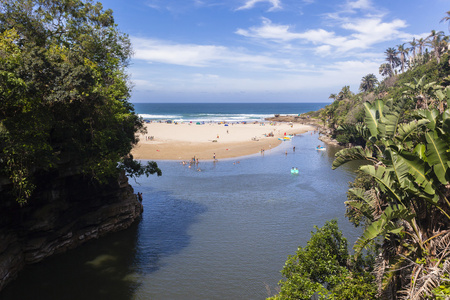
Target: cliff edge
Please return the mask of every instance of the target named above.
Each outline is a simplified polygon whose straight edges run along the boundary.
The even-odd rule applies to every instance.
[[[0,205],[0,266],[0,290],[9,282],[28,264],[36,263],[54,254],[61,253],[78,246],[92,239],[98,238],[108,233],[124,229],[128,227],[141,215],[143,208],[132,187],[128,182],[128,178],[122,173],[119,178],[102,185],[95,184],[79,175],[57,176],[48,175],[40,179],[39,187],[34,196],[25,207],[20,207],[18,203],[13,200],[1,200]],[[9,188],[7,182],[0,178],[0,194]]]

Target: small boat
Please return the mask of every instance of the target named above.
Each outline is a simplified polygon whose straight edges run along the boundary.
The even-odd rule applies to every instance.
[[[326,150],[326,148],[321,146],[320,147],[316,147],[316,150],[322,151]]]
[[[296,168],[292,168],[291,170],[291,174],[299,174],[299,170]]]

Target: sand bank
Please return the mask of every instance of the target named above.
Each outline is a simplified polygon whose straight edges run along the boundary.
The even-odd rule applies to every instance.
[[[139,136],[140,141],[132,151],[132,153],[135,159],[156,160],[191,160],[194,156],[200,160],[212,160],[215,152],[216,159],[238,157],[258,153],[263,149],[267,150],[271,149],[283,142],[277,139],[282,138],[286,135],[299,134],[316,129],[310,125],[282,123],[233,124],[207,123],[199,125],[195,123],[184,123],[172,124],[152,122],[145,125],[147,129],[147,134]]]

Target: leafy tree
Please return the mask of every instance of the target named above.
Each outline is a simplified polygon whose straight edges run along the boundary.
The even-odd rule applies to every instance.
[[[343,237],[342,233],[338,228],[336,219],[328,222],[321,228],[315,226],[316,232],[311,232],[311,238],[304,248],[299,247],[295,255],[289,256],[282,271],[285,280],[280,281],[280,294],[268,299],[309,299],[316,294],[322,299],[374,299],[376,292],[376,288],[373,282],[373,277],[367,267],[371,264],[371,256],[366,259],[356,256],[356,260],[352,259],[348,252],[347,245],[347,240]]]
[[[111,10],[104,10],[101,4],[90,1],[72,0],[51,1],[41,0],[2,0],[0,4],[0,120],[0,175],[7,176],[13,184],[14,197],[21,203],[25,203],[31,196],[34,186],[34,177],[41,173],[69,168],[99,182],[105,182],[109,178],[117,176],[120,164],[137,142],[136,132],[143,129],[142,122],[129,102],[130,89],[125,71],[132,50],[128,36],[117,29]],[[148,172],[158,172],[157,165],[148,165]]]

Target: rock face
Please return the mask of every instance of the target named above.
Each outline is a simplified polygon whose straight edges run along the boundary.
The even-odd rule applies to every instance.
[[[0,290],[11,280],[15,278],[20,270],[26,265],[38,262],[54,254],[63,252],[76,247],[91,239],[98,238],[107,233],[124,229],[131,225],[142,214],[142,205],[135,194],[126,176],[122,174],[118,180],[111,180],[108,184],[102,185],[96,184],[77,175],[71,175],[62,177],[49,175],[41,179],[35,194],[26,206],[20,207],[15,201],[2,199],[0,201]],[[0,195],[3,199],[5,184],[0,189]]]

